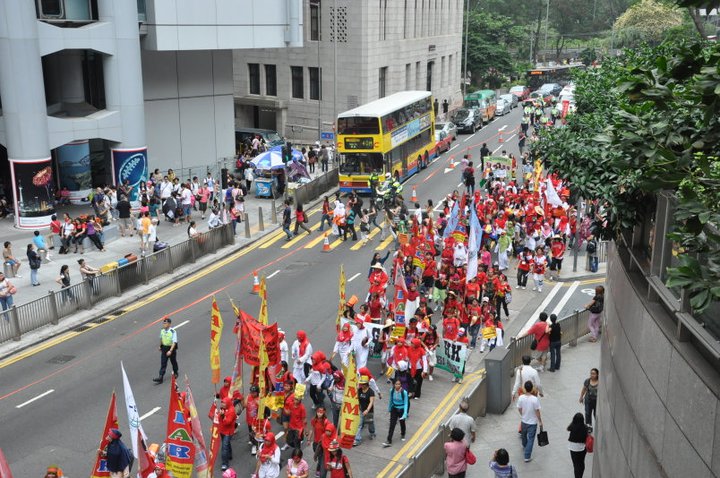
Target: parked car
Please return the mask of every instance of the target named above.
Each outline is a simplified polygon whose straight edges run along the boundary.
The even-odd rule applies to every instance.
[[[560,84],[556,83],[545,83],[537,90],[544,93],[548,93],[555,97],[559,95],[563,88]]]
[[[515,95],[508,93],[509,94],[504,94],[499,97],[500,98],[510,103],[511,107],[511,109],[513,109],[517,106],[519,102],[519,98]]]
[[[517,85],[510,88],[509,93],[514,95],[518,97],[521,102],[529,97],[530,91],[528,87],[523,85]]]
[[[503,99],[499,98],[496,103],[496,115],[501,116],[511,112],[511,103],[510,103]]]
[[[451,141],[455,141],[457,138],[457,128],[455,124],[449,121],[442,123],[436,123],[435,128],[436,132],[441,131],[450,137]]]
[[[431,155],[439,155],[449,150],[452,142],[451,137],[444,132],[436,130],[435,133],[435,139],[436,143],[435,146],[431,152]]]
[[[454,114],[451,121],[456,124],[458,131],[463,132],[474,133],[483,126],[482,117],[478,109],[459,108]]]

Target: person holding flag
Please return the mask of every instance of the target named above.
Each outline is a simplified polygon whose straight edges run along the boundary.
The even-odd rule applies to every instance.
[[[109,432],[106,438],[108,442],[107,446],[103,449],[98,450],[99,454],[106,459],[106,465],[107,469],[110,473],[110,478],[130,478],[130,470],[134,461],[132,454],[125,444],[121,441],[122,433],[116,428],[112,428]]]
[[[219,421],[219,432],[221,439],[221,450],[222,470],[225,471],[229,466],[229,462],[232,461],[232,456],[231,439],[235,431],[236,414],[232,397],[226,397],[220,401]]]

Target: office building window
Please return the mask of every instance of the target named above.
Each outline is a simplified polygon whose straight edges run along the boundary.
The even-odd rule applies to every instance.
[[[299,66],[291,66],[291,92],[293,98],[304,98],[304,80],[303,67]]]
[[[387,26],[386,16],[387,14],[387,0],[379,0],[379,40],[386,40]]]
[[[387,67],[383,67],[379,69],[379,98],[385,97],[386,95],[386,87],[387,71]]]
[[[310,41],[321,41],[321,28],[320,5],[320,0],[310,0]]]
[[[406,39],[408,38],[408,0],[404,0],[404,4],[403,25],[403,38]]]
[[[412,89],[411,86],[411,65],[409,62],[405,67],[405,90],[409,90]]]
[[[448,82],[451,86],[452,85],[454,80],[453,67],[453,56],[452,54],[448,56]]]
[[[418,37],[419,27],[418,29],[419,24],[418,11],[418,0],[415,0],[414,16],[413,29],[413,37],[416,38]]]
[[[248,64],[249,84],[249,93],[251,94],[260,95],[260,65],[255,63]]]
[[[322,69],[315,67],[308,67],[309,73],[310,90],[309,95],[311,100],[322,100]]]
[[[419,90],[423,89],[421,87],[421,62],[417,61],[415,65],[416,78],[415,79],[415,89]]]
[[[442,87],[446,85],[446,59],[444,55],[442,58],[441,56],[441,75],[440,86]]]
[[[265,71],[266,89],[265,94],[268,96],[277,96],[277,84],[276,65],[264,65]]]
[[[434,62],[430,60],[427,64],[427,68],[426,87],[426,91],[432,91],[432,78]]]

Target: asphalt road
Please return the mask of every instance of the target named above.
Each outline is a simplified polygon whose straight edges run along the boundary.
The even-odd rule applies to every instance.
[[[118,392],[118,412],[122,430],[127,431],[120,366],[124,362],[141,415],[157,410],[142,420],[151,443],[162,443],[165,430],[169,382],[159,386],[152,383],[159,367],[158,336],[161,318],[169,313],[178,329],[180,373],[189,377],[201,416],[208,410],[213,392],[209,370],[209,313],[212,294],[217,297],[225,324],[221,347],[224,375],[232,369],[234,338],[231,332],[234,319],[228,297],[232,297],[238,306],[256,316],[259,306],[259,298],[249,294],[255,268],[267,277],[270,320],[279,322],[291,343],[298,329],[306,329],[314,347],[330,352],[334,342],[334,323],[337,306],[339,265],[344,264],[348,281],[347,292],[363,298],[367,291],[366,279],[370,257],[376,248],[386,251],[391,245],[375,236],[370,244],[358,249],[353,242],[333,242],[333,252],[323,253],[319,233],[314,230],[311,236],[287,244],[280,233],[274,233],[240,253],[236,259],[202,269],[189,283],[153,296],[127,312],[119,311],[116,317],[67,340],[47,348],[39,346],[36,353],[15,362],[6,361],[0,372],[0,444],[17,476],[42,476],[48,463],[59,463],[68,476],[87,476],[91,470],[111,392]],[[459,160],[468,148],[475,159],[479,159],[479,146],[485,141],[492,150],[507,149],[517,154],[517,137],[511,132],[519,125],[520,111],[518,107],[509,115],[498,119],[473,135],[460,135],[451,150],[405,184],[405,194],[409,199],[413,185],[423,206],[430,197],[436,204],[460,183],[460,168],[448,169],[450,157]],[[248,476],[254,463],[245,449],[246,437],[234,439],[236,460],[232,463],[241,476]],[[310,215],[310,226],[318,224],[319,212]],[[504,133],[503,143],[498,142],[501,127]],[[544,294],[553,289],[549,283]],[[380,368],[371,361],[371,367]]]

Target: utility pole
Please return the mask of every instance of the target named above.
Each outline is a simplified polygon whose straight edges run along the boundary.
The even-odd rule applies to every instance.
[[[533,59],[533,34],[534,33],[530,32],[530,43],[529,60],[533,67],[535,66],[535,63]]]
[[[549,21],[549,12],[550,0],[547,0],[546,13],[545,25],[545,29],[544,48],[545,52],[547,51],[548,31]],[[545,54],[542,56],[544,57]]]
[[[468,44],[469,22],[469,0],[466,0],[466,14],[465,37],[464,65],[463,77],[462,82],[463,100],[465,96],[467,88],[467,71],[468,67],[467,63],[468,55]]]
[[[334,91],[333,100],[333,116],[332,121],[335,126],[338,114],[337,109],[337,89],[338,79],[337,74],[338,70],[337,65],[337,54],[338,32],[338,23],[337,0],[333,0],[333,13],[332,17],[333,23],[332,27],[333,37],[333,55],[334,59],[333,66],[334,64],[333,87]],[[337,133],[336,128],[334,128],[335,135]]]

